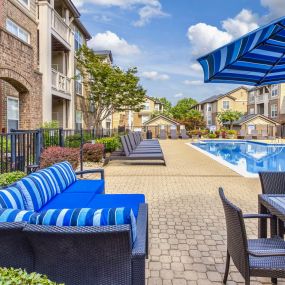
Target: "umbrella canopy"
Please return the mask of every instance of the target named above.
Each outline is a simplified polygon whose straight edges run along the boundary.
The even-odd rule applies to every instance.
[[[257,86],[261,85],[274,84],[285,82],[285,16],[244,36],[227,45],[224,46],[198,59],[204,70],[204,78],[205,82],[220,83],[234,83],[252,85]]]

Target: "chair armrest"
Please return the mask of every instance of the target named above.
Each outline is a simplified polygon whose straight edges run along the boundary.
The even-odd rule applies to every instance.
[[[270,257],[285,256],[285,248],[284,250],[280,249],[278,250],[273,251],[267,250],[261,251],[263,250],[257,251],[248,251],[248,254],[255,257]]]
[[[90,174],[95,173],[99,173],[101,174],[101,178],[103,181],[105,177],[104,173],[104,169],[89,169],[91,170],[78,171],[74,173],[77,175]]]
[[[244,214],[243,217],[245,219],[250,219],[254,218],[265,219],[269,218],[269,219],[273,218],[273,216],[269,214]]]
[[[147,234],[148,228],[148,205],[146,204],[140,204],[139,209],[137,220],[137,237],[133,245],[132,252],[132,258],[144,258],[147,256],[148,246],[148,232]]]

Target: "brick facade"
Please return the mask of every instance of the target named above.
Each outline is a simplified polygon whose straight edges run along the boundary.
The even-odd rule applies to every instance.
[[[19,96],[20,105],[20,128],[25,129],[35,129],[42,123],[42,88],[41,75],[38,71],[38,59],[37,36],[37,26],[35,13],[33,9],[36,1],[31,1],[31,7],[30,11],[25,11],[26,8],[22,7],[16,0],[2,0],[0,3],[0,11],[1,15],[0,24],[0,82],[1,86],[0,91],[1,101],[1,127],[7,127],[6,116],[6,106],[7,96]],[[6,19],[9,18],[30,33],[30,44],[26,43],[7,31],[6,30]]]

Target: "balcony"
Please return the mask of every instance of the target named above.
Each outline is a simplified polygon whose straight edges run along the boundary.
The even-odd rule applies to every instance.
[[[256,102],[258,103],[263,102],[268,100],[268,95],[269,94],[266,93],[256,96]]]
[[[52,28],[55,36],[62,42],[68,45],[69,48],[70,46],[70,29],[68,26],[61,17],[55,10],[52,10],[52,14],[51,15],[52,19],[51,20],[52,24]]]
[[[53,69],[52,70],[52,88],[60,92],[61,92],[65,93],[70,94],[70,78],[69,78],[65,75]]]

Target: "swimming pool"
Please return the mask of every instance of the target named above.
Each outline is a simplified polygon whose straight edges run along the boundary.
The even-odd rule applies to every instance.
[[[258,177],[258,172],[267,171],[285,171],[285,144],[268,144],[257,142],[235,140],[225,141],[204,140],[196,143],[190,143],[189,145],[235,171],[241,175],[248,177]]]

